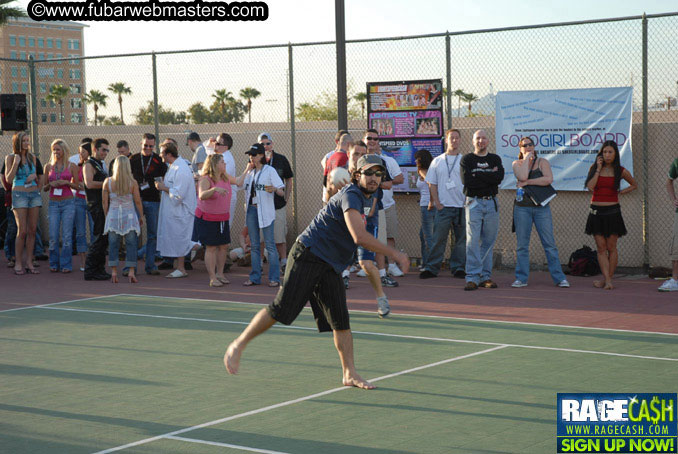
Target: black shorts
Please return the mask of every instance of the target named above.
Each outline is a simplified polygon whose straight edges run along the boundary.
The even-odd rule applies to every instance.
[[[319,331],[323,332],[350,329],[349,318],[346,300],[345,287],[340,275],[327,263],[315,255],[301,243],[296,241],[289,252],[287,265],[281,287],[274,300],[267,308],[269,314],[277,321],[289,326],[297,317],[308,301],[310,303]]]
[[[197,217],[195,219],[194,238],[197,237],[194,241],[198,241],[205,246],[216,246],[225,245],[230,243],[230,230],[229,221],[207,221],[201,218]]]

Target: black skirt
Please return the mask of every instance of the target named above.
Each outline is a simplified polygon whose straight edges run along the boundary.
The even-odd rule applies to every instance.
[[[608,206],[590,205],[590,209],[586,224],[585,233],[589,235],[600,235],[606,238],[612,235],[623,236],[627,233],[619,204]]]
[[[230,244],[230,230],[229,221],[207,221],[197,217],[195,218],[197,239],[203,246],[218,246],[228,244]]]

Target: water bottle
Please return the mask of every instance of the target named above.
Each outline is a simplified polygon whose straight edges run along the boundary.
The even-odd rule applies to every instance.
[[[524,194],[524,190],[521,186],[521,188],[518,188],[516,194],[516,201],[518,202],[522,202],[523,200]]]

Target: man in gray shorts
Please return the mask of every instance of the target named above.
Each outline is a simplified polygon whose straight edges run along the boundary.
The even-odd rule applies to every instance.
[[[242,352],[250,341],[267,330],[277,322],[290,325],[309,301],[320,332],[333,331],[335,345],[341,361],[344,385],[367,389],[376,388],[357,374],[354,363],[353,348],[345,290],[340,274],[353,261],[356,245],[388,256],[405,269],[408,263],[407,255],[381,243],[365,230],[364,208],[371,208],[371,197],[378,188],[385,170],[381,160],[374,156],[363,156],[359,161],[351,183],[340,190],[328,203],[299,237],[290,251],[288,266],[280,289],[272,304],[258,312],[247,327],[228,347],[224,357],[224,364],[230,374],[237,373]]]

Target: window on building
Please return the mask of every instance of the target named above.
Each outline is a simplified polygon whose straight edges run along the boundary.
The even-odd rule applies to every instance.
[[[10,46],[16,46],[16,36],[14,35],[10,35],[9,38]]]
[[[57,53],[56,56],[56,58],[61,58],[64,56],[60,53]]]
[[[50,100],[49,103],[51,108],[55,108],[56,107],[56,103],[52,100]]]
[[[33,52],[29,52],[28,55],[34,59],[36,58],[36,54]]]
[[[47,38],[46,42],[47,44],[47,48],[53,48],[53,38]]]
[[[76,112],[72,113],[71,114],[71,122],[74,123],[82,123],[83,121],[83,115],[79,113],[74,113]]]
[[[50,116],[50,121],[51,123],[55,123],[57,119],[57,117],[56,113],[51,113]]]
[[[20,59],[26,60],[27,58],[27,53],[25,51],[21,51],[20,54]]]
[[[35,38],[33,37],[28,37],[28,46],[31,47],[35,47]]]
[[[28,84],[25,82],[24,81],[21,85],[21,92],[23,93],[27,93],[28,91]]]
[[[11,76],[16,78],[17,76],[18,78],[18,68],[14,66],[12,67],[11,68]]]
[[[41,114],[41,121],[42,123],[46,123],[47,121],[47,115],[48,114],[45,113]]]
[[[54,55],[50,53],[46,55],[48,59],[53,59],[54,57]]]
[[[18,93],[19,91],[19,86],[17,82],[12,82],[12,93]]]
[[[57,72],[57,77],[61,79],[63,79],[64,75],[64,73],[63,69],[58,69]]]
[[[70,78],[72,79],[76,79],[76,80],[80,79],[80,70],[72,69],[68,72],[70,73]]]
[[[10,53],[10,58],[13,59],[17,59],[17,52],[13,50]]]
[[[45,108],[47,107],[47,103],[46,99],[42,98],[40,101],[41,107]]]
[[[40,92],[42,93],[46,93],[47,89],[46,87],[46,83],[40,83]]]
[[[81,98],[71,98],[70,101],[71,108],[77,109],[82,108],[82,102]]]
[[[62,39],[57,38],[55,41],[56,45],[57,50],[62,48]]]
[[[70,64],[74,65],[78,65],[80,62],[80,60],[78,59],[71,59],[70,62]],[[79,55],[75,54],[69,54],[69,57],[73,58],[74,57],[79,57]]]
[[[25,47],[26,45],[26,37],[24,36],[19,36],[19,46],[21,47]]]
[[[37,40],[39,49],[40,48],[44,48],[44,38],[40,37]]]
[[[81,85],[79,84],[70,84],[70,93],[73,94],[80,94],[81,92]]]
[[[45,54],[43,53],[38,53],[38,59],[43,60],[44,60],[45,56]]]
[[[21,67],[20,71],[21,73],[21,77],[24,78],[28,77],[28,72],[26,67]]]

